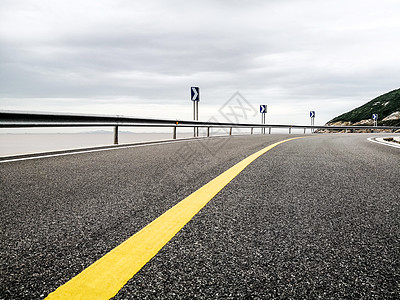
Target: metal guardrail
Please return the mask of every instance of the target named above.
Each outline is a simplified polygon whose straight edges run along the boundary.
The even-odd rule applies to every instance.
[[[253,128],[269,128],[269,134],[272,128],[288,128],[290,134],[292,128],[303,129],[305,134],[307,128],[312,131],[321,129],[338,130],[390,130],[395,131],[400,129],[400,127],[382,126],[321,126],[299,125],[265,124],[237,123],[228,123],[193,121],[160,119],[140,118],[121,116],[91,115],[51,113],[31,112],[5,111],[0,111],[0,128],[17,128],[40,127],[103,127],[105,126],[114,127],[114,144],[118,144],[118,127],[122,126],[131,127],[169,127],[173,128],[173,139],[176,139],[176,132],[178,127],[207,128],[207,136],[210,136],[210,128],[230,128],[230,136],[232,133],[232,128],[250,128],[253,135]]]

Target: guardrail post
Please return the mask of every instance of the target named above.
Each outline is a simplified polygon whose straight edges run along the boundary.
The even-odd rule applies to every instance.
[[[289,134],[291,134],[291,127],[289,127]]]
[[[210,127],[207,127],[207,137],[211,136],[210,135]]]
[[[251,127],[251,135],[253,135],[253,127]]]
[[[176,139],[177,137],[177,127],[175,127],[177,126],[173,127],[173,139]]]
[[[114,129],[114,144],[117,145],[119,141],[118,140],[118,126],[115,126]]]
[[[232,135],[232,127],[230,127],[230,130],[229,135]]]
[[[269,134],[271,134],[272,127],[269,127]]]
[[[304,128],[304,134],[306,134],[306,128]]]

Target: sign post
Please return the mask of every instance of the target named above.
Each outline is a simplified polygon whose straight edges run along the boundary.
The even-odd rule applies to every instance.
[[[372,118],[374,122],[374,127],[377,127],[378,118],[378,114],[374,114],[373,113]]]
[[[260,105],[261,121],[261,123],[265,125],[267,109],[267,105]],[[265,127],[262,127],[262,131],[261,129],[262,134],[265,134]]]
[[[191,101],[193,101],[193,119],[194,121],[198,121],[198,115],[199,117],[198,110],[198,104],[200,100],[200,94],[199,87],[191,87]],[[198,136],[198,127],[194,127],[194,137]]]
[[[311,125],[312,126],[316,125],[315,124],[315,111],[310,111]],[[314,128],[311,128],[311,132],[313,133],[314,132]]]

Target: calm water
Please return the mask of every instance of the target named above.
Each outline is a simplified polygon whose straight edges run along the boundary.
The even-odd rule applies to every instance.
[[[108,146],[113,144],[113,132],[74,133],[15,133],[9,134],[0,132],[0,157],[23,154],[36,153],[61,150],[72,149],[100,146]],[[166,133],[137,133],[120,131],[119,134],[119,143],[122,144],[148,141],[167,140],[172,139],[172,132]],[[229,129],[212,129],[211,136],[220,135],[228,135]],[[177,132],[177,138],[182,138],[193,137],[193,131]],[[249,130],[245,129],[242,130],[236,129],[233,132],[234,135],[241,134],[250,134]],[[288,130],[274,129],[274,133],[286,133]],[[198,133],[202,136],[206,136],[206,130],[203,129]],[[255,134],[260,134],[259,129],[254,131]]]
[[[39,134],[35,133],[25,134],[0,134],[0,156],[7,156],[19,154],[34,153],[59,150],[81,148],[97,146],[112,145],[113,143],[113,133],[71,133],[49,134]],[[119,132],[119,144],[147,141],[167,140],[172,138],[172,133],[131,133]],[[191,137],[192,133],[183,133],[178,134],[178,138]]]

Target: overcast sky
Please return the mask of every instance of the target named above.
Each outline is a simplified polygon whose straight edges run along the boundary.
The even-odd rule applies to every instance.
[[[192,119],[192,104],[190,100],[190,86],[201,87],[200,120],[221,119],[221,109],[235,92],[239,92],[253,108],[241,121],[258,122],[260,118],[258,111],[260,104],[268,104],[267,123],[309,124],[309,110],[316,110],[316,124],[321,124],[384,93],[400,87],[400,0],[337,0],[333,1],[315,0],[258,0],[188,1],[148,0],[144,1],[124,0],[0,0],[0,110],[14,110],[89,113],[182,119]]]

